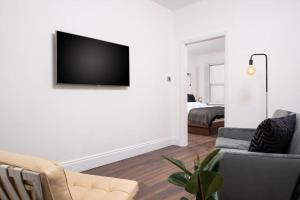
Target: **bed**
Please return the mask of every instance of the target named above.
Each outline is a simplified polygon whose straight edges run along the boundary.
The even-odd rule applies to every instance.
[[[187,108],[188,114],[188,132],[192,134],[211,135],[215,135],[220,127],[224,127],[224,107],[222,106],[217,106],[209,105],[205,103],[197,102],[194,97],[193,97],[189,95],[188,98],[188,104]]]

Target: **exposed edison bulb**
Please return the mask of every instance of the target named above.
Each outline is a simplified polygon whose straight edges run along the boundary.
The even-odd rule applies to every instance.
[[[255,74],[256,70],[254,66],[253,65],[249,65],[248,69],[247,70],[247,74],[250,75],[250,76]]]

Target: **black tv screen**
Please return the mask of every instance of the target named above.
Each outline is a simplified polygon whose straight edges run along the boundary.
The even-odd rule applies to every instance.
[[[129,74],[129,47],[127,46],[89,38],[68,33],[58,31],[56,32],[57,40],[57,83],[62,84],[84,84],[95,85],[128,86],[130,85]]]

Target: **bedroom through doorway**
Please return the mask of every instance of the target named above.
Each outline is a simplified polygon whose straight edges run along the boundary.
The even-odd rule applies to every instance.
[[[219,128],[224,126],[225,122],[225,36],[221,36],[196,42],[186,44],[187,52],[187,71],[186,76],[188,80],[186,84],[187,98],[186,106],[187,112],[187,119],[188,135],[192,134],[195,135],[204,135],[210,137],[215,137]]]

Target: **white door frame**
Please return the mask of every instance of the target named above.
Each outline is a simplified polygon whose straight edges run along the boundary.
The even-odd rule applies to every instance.
[[[187,94],[188,90],[186,86],[188,81],[186,76],[187,72],[188,64],[188,54],[187,45],[189,45],[195,43],[203,42],[209,40],[216,39],[221,37],[225,37],[225,64],[224,62],[225,69],[224,86],[225,94],[224,99],[225,97],[224,107],[225,105],[225,111],[228,109],[228,93],[226,85],[227,84],[228,70],[228,45],[227,47],[228,41],[228,34],[225,30],[224,32],[220,32],[204,35],[188,40],[184,41],[181,45],[181,55],[180,74],[179,78],[180,82],[180,98],[179,105],[178,105],[180,109],[179,116],[180,131],[179,132],[179,140],[178,144],[181,146],[187,146],[188,144],[188,130],[187,123],[188,125],[187,117],[188,113],[187,112],[187,104],[186,106],[187,98]],[[225,112],[225,117],[226,119],[226,113],[228,112]]]

